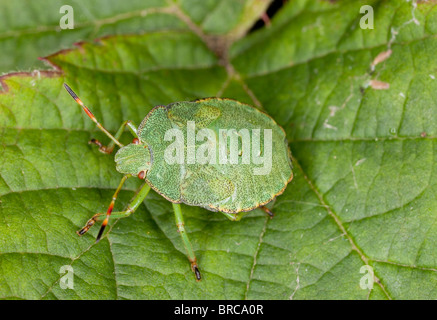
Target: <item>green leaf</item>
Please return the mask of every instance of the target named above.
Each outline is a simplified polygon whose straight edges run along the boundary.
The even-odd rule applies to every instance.
[[[267,6],[270,0],[245,0],[231,1],[209,0],[132,0],[124,2],[117,0],[77,0],[69,4],[61,0],[45,0],[44,3],[21,0],[14,1],[0,0],[0,45],[2,57],[0,61],[0,73],[15,70],[47,69],[46,65],[36,59],[62,49],[66,49],[77,43],[116,34],[141,34],[147,32],[161,30],[188,30],[190,23],[206,34],[226,34],[240,36],[250,27]],[[61,29],[60,20],[67,12],[60,9],[65,5],[71,5],[74,22],[74,29]]]
[[[437,62],[434,58],[437,47],[437,6],[433,3],[410,1],[333,1],[305,0],[289,1],[276,15],[270,27],[245,35],[261,11],[251,9],[255,2],[234,2],[228,7],[222,2],[180,1],[169,4],[172,9],[161,12],[162,21],[172,21],[177,28],[160,26],[130,35],[120,34],[81,44],[76,48],[51,55],[46,60],[57,69],[5,75],[1,79],[3,90],[0,101],[0,297],[31,299],[426,299],[435,298],[437,284],[436,173]],[[64,81],[72,87],[109,131],[115,132],[123,120],[132,120],[138,125],[153,106],[211,96],[229,97],[252,104],[268,112],[286,130],[293,156],[295,177],[286,190],[273,204],[274,218],[269,220],[260,209],[250,213],[239,222],[230,222],[219,214],[195,207],[182,206],[187,230],[197,256],[203,279],[196,283],[175,225],[171,204],[152,191],[134,215],[110,224],[110,231],[95,245],[96,227],[80,239],[75,233],[96,212],[105,212],[122,175],[115,171],[113,157],[99,153],[88,141],[92,138],[108,141],[63,89]],[[132,179],[127,182],[116,204],[116,210],[126,207],[140,183]],[[372,5],[375,14],[374,29],[360,29],[360,6]],[[74,271],[74,289],[61,289],[62,266],[71,266]],[[368,272],[363,266],[373,267],[375,283],[372,290],[360,288]],[[133,139],[126,133],[121,139],[126,143]],[[25,53],[18,47],[9,52]]]

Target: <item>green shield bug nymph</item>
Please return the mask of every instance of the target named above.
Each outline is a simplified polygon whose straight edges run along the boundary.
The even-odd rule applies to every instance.
[[[165,106],[158,106],[152,109],[137,128],[129,121],[124,121],[114,137],[104,128],[68,85],[64,84],[65,88],[92,120],[112,140],[106,147],[93,138],[90,142],[98,145],[101,152],[110,154],[116,145],[120,148],[115,156],[116,170],[124,175],[114,194],[106,214],[99,213],[94,215],[77,234],[83,235],[98,221],[103,221],[96,240],[99,241],[110,218],[119,218],[126,217],[133,213],[144,200],[151,188],[172,203],[177,227],[184,243],[191,266],[197,280],[201,278],[195,255],[185,229],[180,203],[202,207],[208,210],[221,212],[232,221],[238,221],[246,212],[259,208],[263,210],[272,217],[273,213],[264,206],[284,191],[287,185],[293,178],[291,156],[284,130],[268,115],[251,106],[230,99],[210,98],[187,102],[178,102]],[[124,211],[112,212],[118,194],[126,180],[134,176],[145,181]],[[133,142],[125,146],[118,141],[126,126],[134,136]]]

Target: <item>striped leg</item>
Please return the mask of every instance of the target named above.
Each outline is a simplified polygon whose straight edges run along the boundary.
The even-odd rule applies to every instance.
[[[141,186],[139,190],[135,196],[129,204],[126,210],[118,212],[112,212],[113,208],[119,192],[123,184],[131,175],[128,175],[123,177],[117,189],[114,194],[111,202],[106,213],[107,214],[99,213],[95,214],[86,224],[83,228],[76,232],[81,236],[84,234],[98,221],[103,221],[102,225],[99,231],[99,233],[96,239],[96,243],[100,240],[104,230],[110,218],[115,219],[127,217],[135,211],[143,201],[146,197],[149,191],[150,191],[150,187],[145,183]]]

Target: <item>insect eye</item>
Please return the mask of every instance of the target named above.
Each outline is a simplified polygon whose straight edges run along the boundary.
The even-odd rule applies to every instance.
[[[138,138],[134,138],[132,142],[132,143],[136,145],[140,143],[139,139]]]
[[[145,178],[146,171],[144,169],[142,172],[141,170],[138,174],[138,178],[142,180]]]

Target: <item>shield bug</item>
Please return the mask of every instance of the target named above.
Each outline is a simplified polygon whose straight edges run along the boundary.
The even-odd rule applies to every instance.
[[[120,148],[115,156],[116,170],[124,175],[114,194],[106,213],[96,213],[77,233],[83,236],[98,220],[102,222],[96,241],[100,240],[109,219],[126,217],[135,211],[152,189],[172,203],[177,227],[183,241],[191,267],[198,281],[201,277],[195,254],[185,229],[183,216],[180,203],[202,207],[208,210],[220,212],[233,221],[238,221],[249,211],[260,208],[272,217],[273,213],[264,206],[282,193],[293,178],[291,156],[284,130],[268,115],[251,106],[230,99],[210,98],[187,102],[178,102],[165,106],[157,106],[151,110],[137,128],[131,121],[125,121],[114,136],[105,129],[66,83],[65,88],[91,119],[112,141],[106,146],[93,138],[90,143],[96,144],[101,152],[110,154],[116,145]],[[118,194],[126,180],[135,176],[145,181],[124,211],[112,212]],[[118,140],[126,127],[130,130],[134,137],[132,143],[123,146]]]

